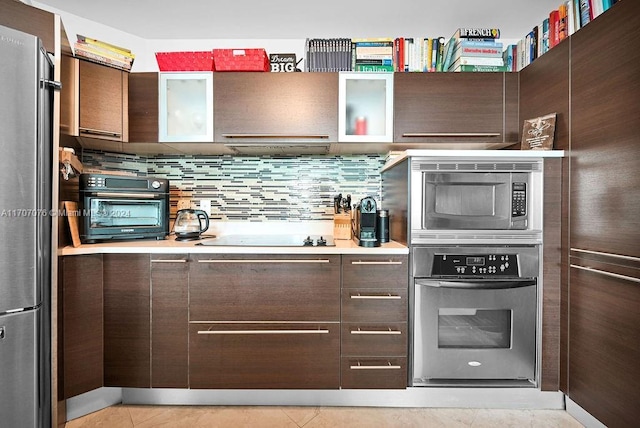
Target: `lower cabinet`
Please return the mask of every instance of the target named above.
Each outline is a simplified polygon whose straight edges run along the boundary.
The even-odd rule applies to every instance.
[[[407,387],[408,319],[408,256],[344,256],[342,262],[342,308],[341,319],[342,323],[341,346],[341,388],[367,388],[382,389],[386,388],[403,389]]]
[[[189,275],[190,288],[189,351],[189,383],[191,388],[250,388],[325,389],[340,388],[340,255],[257,255],[253,256],[217,255],[192,256]]]
[[[150,379],[150,329],[150,254],[103,254],[104,296],[104,386],[123,387],[136,387],[147,388],[151,386]]]

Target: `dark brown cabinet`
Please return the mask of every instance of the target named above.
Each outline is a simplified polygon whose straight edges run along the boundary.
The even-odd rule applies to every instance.
[[[127,142],[129,130],[128,117],[128,91],[129,73],[115,68],[75,58],[65,57],[63,61],[61,107],[61,126],[64,131],[72,136],[120,142]]]
[[[189,263],[187,255],[173,255],[151,254],[151,387],[158,388],[188,388],[188,293]]]
[[[62,292],[62,298],[59,307],[59,316],[62,320],[62,352],[59,356],[61,367],[63,371],[61,378],[61,398],[66,399],[92,390],[103,386],[103,297],[102,254],[90,255],[69,256],[61,258],[59,267],[60,277],[59,286]]]
[[[154,143],[158,142],[158,122],[159,118],[158,114],[158,73],[152,72],[145,72],[141,73],[130,73],[128,87],[128,115],[129,137],[129,142],[137,142]]]
[[[568,309],[564,316],[568,333],[567,359],[568,367],[566,392],[571,399],[607,426],[634,426],[640,417],[637,404],[640,400],[638,360],[640,356],[640,286],[640,248],[638,241],[640,202],[637,189],[640,185],[638,170],[640,123],[640,82],[637,71],[640,60],[640,39],[628,35],[636,33],[640,23],[640,2],[619,2],[571,37],[570,159],[568,211],[570,262],[568,270]]]
[[[338,73],[216,73],[214,77],[214,141],[234,146],[250,143],[263,143],[276,142],[288,144],[337,142],[338,114]]]
[[[105,254],[103,258],[104,298],[104,385],[119,387],[150,387],[151,360],[150,291],[150,254]]]
[[[499,148],[518,141],[518,75],[514,73],[396,73],[394,79],[394,143],[480,143],[491,148]]]
[[[391,388],[402,389],[407,387],[408,321],[408,256],[357,256],[349,255],[342,258],[342,295],[341,376],[341,388]]]
[[[194,255],[189,270],[189,383],[191,388],[288,388],[299,389],[320,388],[325,389],[338,388],[340,384],[340,255],[294,255],[216,256]]]

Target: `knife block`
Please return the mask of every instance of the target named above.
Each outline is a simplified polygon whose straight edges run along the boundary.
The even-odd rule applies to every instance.
[[[338,214],[334,214],[334,223],[333,236],[334,240],[351,240],[351,218],[350,213],[340,213]]]

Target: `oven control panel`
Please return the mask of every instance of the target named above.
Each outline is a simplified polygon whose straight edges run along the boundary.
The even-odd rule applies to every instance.
[[[466,254],[462,255],[448,254],[435,254],[433,262],[432,276],[500,276],[519,277],[517,254],[496,254]]]

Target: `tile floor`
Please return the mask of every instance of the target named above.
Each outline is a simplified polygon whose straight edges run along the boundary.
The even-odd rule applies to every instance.
[[[212,427],[306,428],[326,428],[347,427],[351,428],[432,427],[468,427],[481,428],[507,427],[546,428],[559,427],[578,428],[583,426],[563,410],[504,410],[482,409],[416,408],[320,407],[304,407],[186,406],[150,406],[116,405],[71,421],[66,424],[67,428],[95,427],[114,428],[182,427],[189,428]]]

